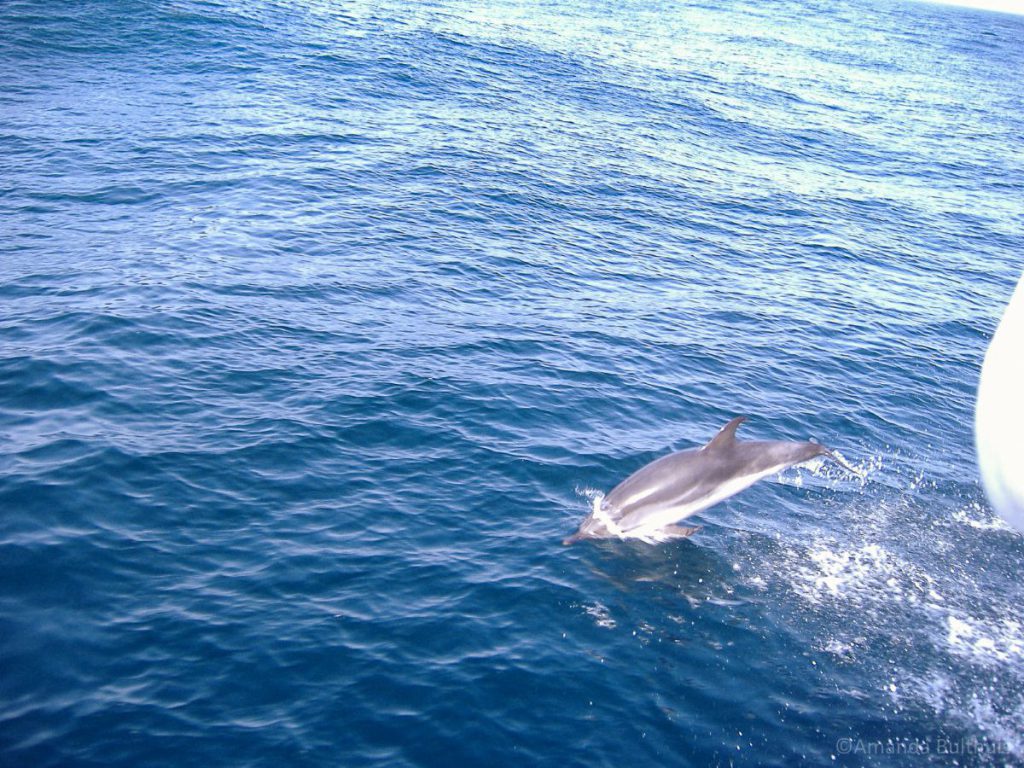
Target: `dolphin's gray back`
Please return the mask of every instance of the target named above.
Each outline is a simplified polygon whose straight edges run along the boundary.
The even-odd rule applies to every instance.
[[[804,462],[821,455],[831,455],[830,451],[821,444],[810,442],[770,441],[736,441],[729,447],[727,460],[737,465],[766,468],[770,466],[783,465],[790,466]]]

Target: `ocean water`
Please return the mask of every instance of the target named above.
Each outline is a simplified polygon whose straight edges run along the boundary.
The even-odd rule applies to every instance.
[[[461,2],[276,2],[260,0],[13,0],[0,5],[0,758],[3,766],[488,766],[1024,764],[1024,539],[994,517],[979,486],[972,442],[973,402],[980,362],[1024,259],[1024,17],[889,0]],[[787,471],[699,515],[697,536],[656,546],[615,540],[561,547],[597,495],[665,451],[699,444],[739,413],[746,437],[822,440],[868,474],[864,482],[825,464]]]

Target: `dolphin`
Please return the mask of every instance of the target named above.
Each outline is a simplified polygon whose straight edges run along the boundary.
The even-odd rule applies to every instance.
[[[565,546],[586,538],[637,538],[651,543],[671,538],[687,537],[700,528],[675,525],[680,521],[742,491],[759,480],[787,468],[819,456],[826,456],[859,476],[863,475],[826,447],[814,442],[762,441],[740,441],[736,439],[736,430],[747,418],[742,416],[730,420],[706,445],[669,454],[651,462],[628,477],[603,498],[595,498],[592,511],[574,534],[563,541]]]

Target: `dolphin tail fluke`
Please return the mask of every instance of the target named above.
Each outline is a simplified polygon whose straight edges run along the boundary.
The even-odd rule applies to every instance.
[[[822,446],[822,455],[826,456],[845,469],[863,480],[867,478],[867,473],[862,470],[855,468],[836,452]]]

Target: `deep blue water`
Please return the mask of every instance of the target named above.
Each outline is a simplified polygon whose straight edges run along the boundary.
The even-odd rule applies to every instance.
[[[0,765],[11,766],[520,766],[924,764],[906,750],[968,747],[959,765],[1024,764],[1024,540],[995,519],[979,488],[971,434],[974,389],[984,349],[1023,264],[1024,223],[1024,18],[902,1],[550,2],[29,1],[0,4]],[[869,472],[864,484],[826,466],[790,471],[701,514],[695,538],[654,546],[628,541],[561,546],[594,497],[661,453],[703,442],[738,413],[748,437],[822,440]]]

